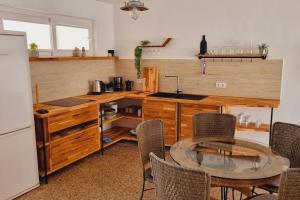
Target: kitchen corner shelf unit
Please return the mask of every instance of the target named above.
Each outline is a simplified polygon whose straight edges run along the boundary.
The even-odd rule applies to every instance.
[[[267,58],[267,54],[260,54],[256,53],[248,54],[210,54],[206,53],[208,54],[198,54],[194,55],[197,56],[200,60],[203,59],[209,58],[210,59],[261,59],[265,60]]]
[[[130,132],[131,128],[126,127],[114,126],[113,127],[106,130],[104,130],[104,125],[108,125],[123,119],[129,119],[139,121],[139,122],[143,120],[143,118],[138,116],[135,114],[129,114],[122,111],[117,113],[114,117],[106,119],[105,118],[103,114],[104,107],[103,104],[100,104],[100,127],[101,143],[102,148],[101,149],[103,154],[105,148],[106,148],[118,142],[123,140],[128,141],[137,141],[137,139],[136,135],[134,135],[130,134]],[[104,138],[108,138],[112,140],[111,142],[104,142],[103,140]]]

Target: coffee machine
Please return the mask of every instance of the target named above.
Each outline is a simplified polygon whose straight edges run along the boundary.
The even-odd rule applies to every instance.
[[[113,77],[113,81],[114,91],[123,91],[123,78],[121,77]]]

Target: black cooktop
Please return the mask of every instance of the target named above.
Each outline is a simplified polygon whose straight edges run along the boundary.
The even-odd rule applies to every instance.
[[[95,100],[86,99],[70,98],[66,98],[64,99],[56,100],[44,103],[44,104],[48,105],[64,107],[70,107],[83,104],[88,103],[93,101]]]

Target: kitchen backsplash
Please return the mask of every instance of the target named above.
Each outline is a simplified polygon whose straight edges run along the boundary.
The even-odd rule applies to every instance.
[[[207,69],[206,76],[202,76],[201,69],[200,60],[188,60],[166,59],[146,59],[142,61],[142,67],[152,67],[156,66],[160,69],[159,90],[166,92],[174,92],[176,89],[176,79],[169,78],[165,78],[166,75],[178,75],[180,78],[180,86],[184,93],[210,95],[232,96],[271,99],[280,99],[281,91],[282,68],[283,64],[283,60],[249,60],[241,62],[240,60],[219,62],[207,61]],[[136,71],[134,67],[134,60],[130,59],[121,59],[116,61],[116,69],[117,75],[122,76],[126,79],[128,79],[136,81]],[[216,88],[216,82],[225,82],[227,87],[224,89]],[[135,88],[140,89],[142,85],[135,84]]]
[[[39,97],[40,102],[42,102],[85,94],[89,92],[89,82],[93,80],[98,80],[107,81],[116,74],[115,67],[115,61],[111,60],[90,60],[80,61],[50,61],[34,62],[30,62],[33,97],[34,104],[36,101],[36,84],[40,85],[39,86]]]

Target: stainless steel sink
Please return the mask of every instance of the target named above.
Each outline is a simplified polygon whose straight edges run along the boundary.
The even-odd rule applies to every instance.
[[[208,97],[209,96],[199,95],[194,95],[181,93],[177,94],[178,93],[171,93],[159,92],[151,95],[148,95],[152,97],[169,98],[181,99],[194,100],[201,100]]]

